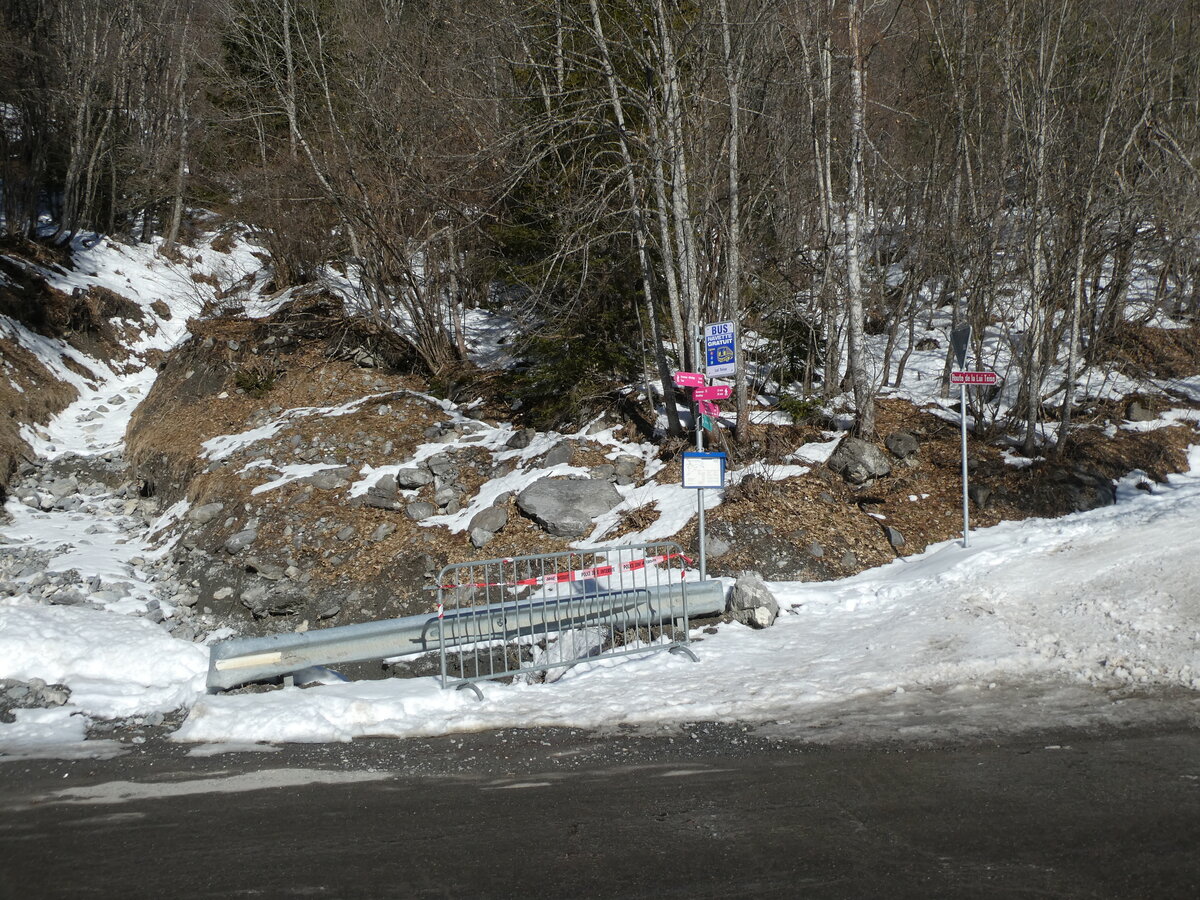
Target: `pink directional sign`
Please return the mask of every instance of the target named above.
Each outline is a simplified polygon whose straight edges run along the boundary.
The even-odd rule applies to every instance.
[[[676,386],[698,388],[704,386],[705,376],[701,373],[678,371],[674,373],[674,382]]]
[[[714,403],[704,400],[697,400],[700,414],[714,417],[718,416],[720,411],[718,406]]]
[[[999,377],[997,373],[988,371],[951,371],[951,384],[976,385],[994,385],[998,383]]]
[[[729,398],[732,392],[732,388],[725,385],[715,385],[706,387],[697,387],[693,393],[693,397],[698,400],[721,400]]]

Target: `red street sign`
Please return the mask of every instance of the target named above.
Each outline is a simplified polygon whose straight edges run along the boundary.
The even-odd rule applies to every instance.
[[[715,417],[719,415],[719,407],[714,403],[704,400],[698,400],[698,407],[701,415]]]
[[[674,382],[677,387],[703,387],[705,379],[704,374],[691,372],[678,371],[674,373]]]
[[[732,392],[732,388],[725,385],[715,385],[706,387],[697,387],[693,393],[693,397],[698,400],[721,400],[729,398]]]
[[[952,384],[972,385],[994,385],[999,382],[999,377],[997,373],[988,371],[952,371],[950,380]]]

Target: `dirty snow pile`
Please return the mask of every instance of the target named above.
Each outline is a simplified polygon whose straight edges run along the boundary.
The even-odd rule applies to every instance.
[[[212,696],[203,691],[209,652],[185,626],[189,610],[170,573],[169,548],[154,540],[177,510],[154,519],[129,484],[105,483],[101,463],[119,468],[123,427],[154,376],[151,368],[129,376],[87,360],[95,379],[73,378],[81,398],[30,439],[43,459],[83,457],[96,461],[97,480],[51,473],[9,501],[0,535],[0,715],[0,756],[45,751],[46,745],[84,747],[90,723],[111,719],[160,721],[166,712],[187,711],[175,741],[235,745],[289,741],[339,741],[367,735],[412,736],[506,727],[568,726],[604,729],[623,722],[657,730],[705,720],[741,721],[782,737],[829,741],[948,737],[1044,727],[1200,723],[1200,446],[1190,449],[1190,471],[1153,487],[1136,471],[1120,483],[1116,505],[1059,519],[1008,523],[972,534],[969,548],[954,540],[840,582],[769,584],[783,612],[773,627],[758,631],[732,623],[692,634],[698,662],[661,652],[580,663],[552,684],[485,684],[483,703],[467,693],[442,690],[436,678],[398,678]],[[196,302],[193,278],[168,279],[152,253],[105,242],[76,273],[58,275],[66,287],[103,282],[146,305],[164,298],[177,312],[145,340],[165,349],[183,336],[184,304]],[[667,539],[695,513],[696,495],[677,484],[628,485],[626,504],[654,503],[661,511],[655,529],[629,540]],[[460,531],[491,495],[516,486],[495,482],[457,514],[428,522]],[[7,319],[0,324],[56,366],[73,351],[43,343]],[[198,251],[204,265],[241,266],[253,277],[253,259]],[[797,449],[797,463],[819,464],[834,446],[832,441]],[[214,457],[256,437],[244,433],[213,440],[205,450]],[[508,432],[469,437],[500,449]],[[364,473],[357,491],[387,472],[378,468]],[[264,491],[296,472],[270,472]],[[607,522],[598,519],[591,540],[602,537]]]

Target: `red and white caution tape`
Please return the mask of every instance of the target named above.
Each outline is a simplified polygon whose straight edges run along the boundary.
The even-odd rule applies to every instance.
[[[514,587],[559,584],[610,576],[620,572],[630,572],[645,569],[647,565],[663,563],[676,558],[682,558],[691,566],[692,560],[683,553],[676,554],[663,554],[629,561],[615,565],[605,565],[529,578],[511,582],[475,583],[468,583],[456,585],[442,585],[442,589],[452,589],[456,587]],[[680,569],[681,578],[685,577],[685,572]]]

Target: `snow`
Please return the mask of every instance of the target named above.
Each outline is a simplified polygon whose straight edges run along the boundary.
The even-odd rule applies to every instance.
[[[954,540],[839,582],[770,582],[783,612],[774,627],[759,631],[731,623],[693,636],[698,663],[662,652],[581,662],[550,684],[483,684],[484,702],[465,692],[445,691],[434,677],[340,682],[251,694],[206,695],[207,647],[176,639],[138,613],[152,594],[150,569],[186,503],[166,511],[140,539],[131,539],[115,499],[96,497],[75,511],[44,513],[10,500],[0,542],[49,553],[49,571],[77,570],[84,582],[99,576],[109,593],[100,609],[45,605],[22,593],[0,601],[0,678],[64,684],[72,691],[66,707],[16,711],[13,723],[0,723],[0,757],[50,751],[112,752],[111,742],[83,741],[88,721],[186,710],[186,720],[173,739],[213,747],[254,747],[286,741],[344,741],[369,734],[402,737],[498,728],[543,726],[677,728],[702,720],[743,721],[771,734],[820,741],[922,738],[1161,720],[1200,722],[1200,446],[1189,452],[1190,470],[1147,492],[1134,472],[1120,484],[1117,505],[1053,520],[1028,520],[973,532],[969,549]],[[518,465],[514,472],[488,481],[459,514],[426,520],[458,532],[498,495],[544,475],[584,474],[578,466],[537,467],[538,458],[564,438],[584,439],[643,460],[649,477],[662,470],[651,445],[620,441],[612,429],[540,436],[525,449],[504,449],[514,428],[476,423],[448,402],[426,397],[466,430],[455,439],[419,445],[412,459],[385,468],[364,467],[347,494],[360,495],[381,476],[456,447],[482,447]],[[94,380],[71,375],[81,397],[31,438],[41,456],[119,450],[130,413],[152,384],[152,368],[124,375],[85,357]],[[166,266],[152,251],[103,242],[85,252],[76,271],[55,275],[64,289],[105,284],[145,305],[168,296],[175,314],[138,341],[166,348],[182,337],[187,308],[202,302],[188,267]],[[619,488],[623,499],[577,547],[601,544],[625,511],[652,504],[659,517],[625,543],[670,539],[696,514],[696,491],[652,480]],[[205,458],[222,459],[304,417],[346,414],[386,395],[373,395],[336,407],[287,410],[262,427],[206,442]],[[938,403],[944,349],[913,354],[904,386],[890,392],[923,403]],[[826,460],[841,436],[829,433],[792,453],[792,465],[744,468],[729,475],[788,478]],[[283,466],[262,458],[246,470],[264,475],[257,494],[329,466]],[[513,325],[472,316],[479,354],[500,355]],[[225,257],[202,248],[196,255],[234,279],[258,267],[243,248]],[[62,370],[63,346],[18,334],[16,339]],[[1004,372],[1011,343],[989,334],[983,364]],[[1169,410],[1144,428],[1197,419],[1194,414]],[[1177,394],[1200,397],[1200,378],[1171,382]],[[721,491],[702,492],[707,507],[721,503]],[[1102,379],[1087,392],[1114,389],[1114,379]]]
[[[200,697],[175,739],[183,741],[334,741],[369,735],[411,736],[504,727],[563,726],[598,728],[624,723],[658,727],[711,719],[759,723],[792,735],[843,740],[894,737],[898,709],[911,736],[1088,724],[1123,715],[1120,691],[1183,691],[1182,712],[1195,718],[1200,697],[1200,569],[1192,560],[1200,540],[1200,447],[1191,448],[1191,471],[1148,493],[1133,488],[1137,475],[1124,481],[1118,505],[1063,518],[1009,523],[973,533],[969,550],[952,541],[840,582],[770,584],[785,612],[773,628],[759,632],[731,623],[693,645],[701,662],[695,664],[666,654],[581,663],[552,685],[486,685],[483,704],[468,694],[441,691],[435,678],[341,683],[255,695]]]

